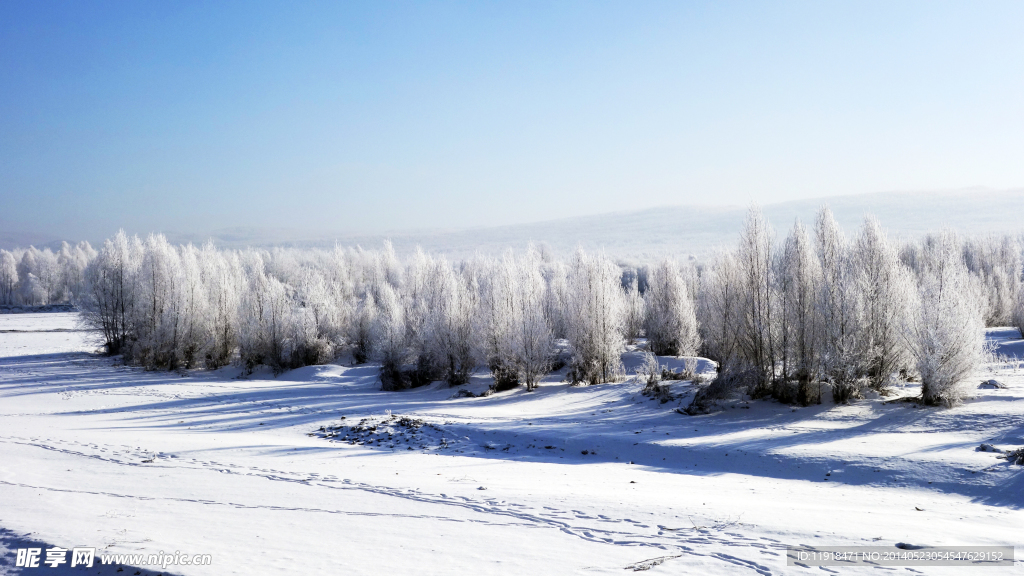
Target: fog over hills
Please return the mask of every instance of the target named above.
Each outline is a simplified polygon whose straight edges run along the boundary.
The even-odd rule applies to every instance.
[[[408,254],[420,245],[424,250],[458,259],[478,253],[497,254],[509,248],[521,250],[531,243],[542,244],[556,254],[566,254],[579,245],[588,250],[603,250],[612,257],[632,261],[648,261],[668,255],[706,257],[720,247],[735,245],[749,206],[666,206],[635,211],[556,219],[526,224],[453,230],[412,231],[370,235],[347,235],[343,232],[307,231],[285,228],[230,228],[213,231],[208,235],[166,233],[170,241],[179,243],[212,241],[224,248],[288,246],[303,247],[361,246],[374,249],[390,238],[399,255]],[[947,227],[967,236],[994,233],[1024,233],[1024,189],[997,191],[980,188],[954,191],[881,193],[808,199],[765,205],[761,208],[781,238],[798,218],[811,227],[819,207],[828,204],[849,237],[856,233],[868,213],[874,215],[891,235],[909,239]],[[20,235],[0,232],[0,246],[7,248],[30,243],[37,245],[59,245],[60,240],[48,240],[42,234]]]
[[[227,247],[250,245],[332,246],[335,242],[347,246],[376,247],[389,238],[399,254],[410,253],[417,245],[430,252],[446,254],[453,258],[463,258],[476,252],[495,254],[510,248],[523,249],[531,242],[545,245],[558,255],[570,252],[578,245],[590,250],[603,250],[613,257],[631,260],[646,261],[668,255],[705,257],[720,247],[735,245],[749,206],[666,206],[644,210],[558,219],[527,224],[448,231],[432,231],[354,236],[304,236],[284,230],[237,229],[219,232],[213,236],[217,244]],[[996,191],[974,189],[951,192],[882,193],[810,199],[765,205],[760,207],[781,237],[798,218],[811,227],[819,207],[827,203],[847,233],[852,236],[861,226],[866,215],[873,214],[890,234],[910,239],[947,227],[966,235],[1013,232],[1024,232],[1024,190]]]

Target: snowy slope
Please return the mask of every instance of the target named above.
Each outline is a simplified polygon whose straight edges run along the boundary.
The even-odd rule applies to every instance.
[[[14,573],[12,550],[28,540],[58,546],[94,546],[108,553],[211,553],[213,566],[169,566],[174,574],[412,573],[417,574],[620,574],[629,567],[659,574],[806,574],[819,570],[785,565],[785,544],[853,544],[1016,545],[1024,531],[1019,495],[1024,491],[1024,469],[975,449],[982,442],[1008,448],[1024,445],[1024,371],[1016,361],[989,365],[976,379],[995,377],[1010,386],[1003,390],[978,390],[976,397],[952,411],[877,400],[794,409],[771,402],[735,401],[711,416],[687,417],[673,410],[687,402],[685,384],[675,389],[683,398],[666,404],[647,399],[636,382],[573,388],[550,376],[537,392],[513,391],[487,397],[453,398],[454,390],[437,385],[398,393],[379,392],[374,366],[328,365],[239,379],[233,369],[187,375],[140,371],[93,354],[89,332],[55,332],[77,328],[74,315],[0,316],[0,573]],[[1001,350],[1009,354],[1021,348],[1021,340],[1004,340]],[[984,569],[985,574],[1019,573],[1020,566]],[[487,381],[481,373],[467,389],[481,392]],[[935,568],[917,573],[957,574],[957,568]],[[58,574],[59,570],[40,568],[23,573]],[[842,573],[876,573],[864,567]]]

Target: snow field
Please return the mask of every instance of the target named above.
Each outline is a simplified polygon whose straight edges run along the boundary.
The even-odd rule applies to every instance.
[[[0,528],[0,548],[25,538],[66,547],[86,545],[113,552],[212,553],[214,566],[174,566],[175,574],[282,574],[334,572],[621,574],[624,568],[648,568],[651,574],[807,574],[820,569],[785,566],[785,545],[893,545],[899,542],[936,545],[1015,545],[1024,529],[1019,507],[1023,469],[975,448],[984,441],[1005,449],[1024,445],[1024,373],[1010,363],[989,364],[974,380],[997,378],[1007,389],[976,390],[963,406],[948,410],[871,399],[844,406],[826,404],[794,409],[774,402],[735,400],[711,415],[688,417],[674,411],[688,402],[685,385],[673,384],[683,398],[663,404],[643,396],[636,381],[572,388],[551,375],[533,393],[520,389],[477,398],[451,398],[456,390],[439,384],[400,392],[379,392],[375,366],[316,365],[274,376],[264,371],[240,380],[236,368],[182,375],[128,368],[93,353],[95,345],[86,332],[0,332]],[[75,315],[0,316],[0,331],[75,329]],[[957,574],[958,568],[901,569],[896,572]],[[465,388],[480,393],[490,381],[479,372]],[[395,424],[404,417],[424,422],[415,433]],[[0,572],[12,572],[13,553],[2,553]],[[627,372],[641,361],[638,353],[624,357]],[[999,350],[1013,351],[1021,341],[1005,339]],[[1015,568],[985,568],[984,574],[1011,573]],[[362,421],[373,433],[351,431]],[[864,567],[841,573],[876,573]],[[363,445],[342,440],[357,434]]]

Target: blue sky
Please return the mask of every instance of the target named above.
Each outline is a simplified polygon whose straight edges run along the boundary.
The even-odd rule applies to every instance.
[[[6,2],[0,3],[0,225],[73,237],[99,237],[117,229],[198,232],[233,226],[274,226],[356,233],[503,224],[672,204],[738,204],[879,191],[1024,186],[1024,3],[1016,2],[356,2]]]

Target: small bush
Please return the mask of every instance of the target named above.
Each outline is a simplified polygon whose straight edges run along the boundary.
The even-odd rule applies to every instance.
[[[491,387],[495,392],[510,390],[518,387],[520,383],[518,371],[515,366],[511,366],[507,364],[499,363],[495,363],[490,366],[494,381]]]
[[[702,386],[696,393],[692,402],[682,413],[690,415],[706,414],[711,411],[717,402],[728,398],[738,392],[746,392],[754,388],[760,380],[760,375],[754,370],[728,370],[720,374],[708,384]]]
[[[1012,451],[1007,451],[1005,458],[1012,464],[1020,465],[1024,465],[1024,448],[1019,448]]]
[[[869,383],[863,379],[853,379],[840,382],[835,382],[831,383],[834,404],[847,404],[852,400],[863,397],[863,391],[868,387]]]

